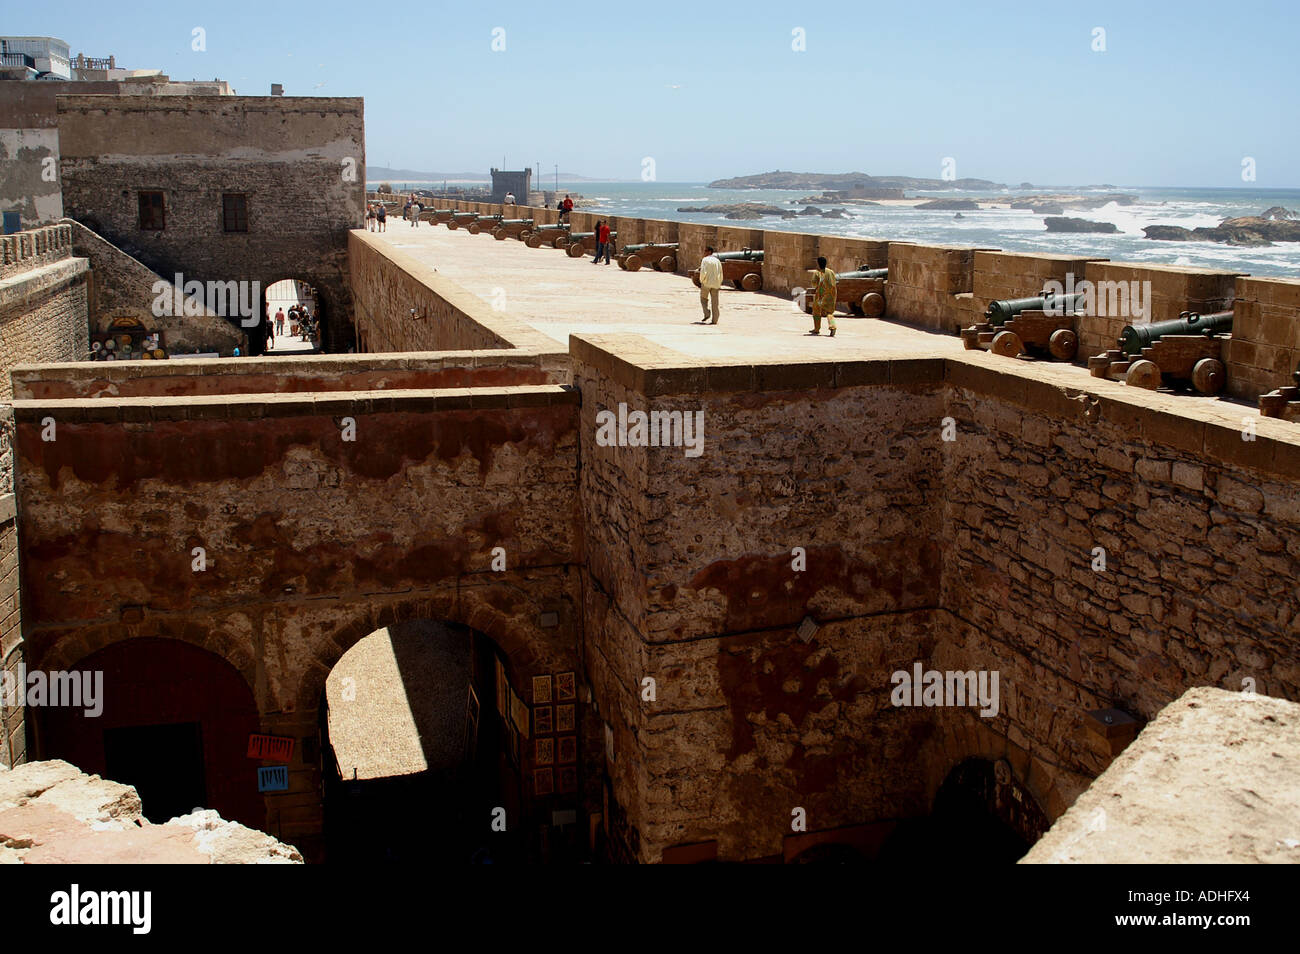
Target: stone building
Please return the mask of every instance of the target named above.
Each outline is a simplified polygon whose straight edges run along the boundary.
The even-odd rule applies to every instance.
[[[505,171],[491,168],[492,186],[490,202],[503,203],[507,193],[512,193],[518,205],[524,205],[528,203],[531,192],[531,169],[525,169],[521,171]]]

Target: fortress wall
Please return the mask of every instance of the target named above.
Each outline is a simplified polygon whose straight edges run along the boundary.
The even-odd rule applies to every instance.
[[[1150,283],[1149,315],[1143,316],[1146,321],[1158,321],[1178,318],[1182,311],[1192,311],[1204,314],[1233,309],[1236,279],[1240,273],[1190,267],[1153,265],[1096,260],[1088,263],[1084,270],[1085,278],[1095,286],[1105,282],[1123,283],[1131,289],[1133,282]],[[1080,340],[1079,359],[1086,364],[1087,358],[1114,348],[1124,326],[1138,322],[1136,314],[1111,314],[1080,315],[1077,325]]]
[[[287,356],[233,360],[211,359],[152,361],[87,362],[17,366],[12,375],[16,398],[30,400],[165,396],[189,396],[267,393],[404,390],[568,383],[567,355],[540,355],[500,349],[487,351],[338,355]]]
[[[1234,320],[1232,338],[1226,347],[1227,391],[1233,396],[1252,401],[1259,395],[1277,388],[1296,384],[1291,374],[1300,367],[1300,280],[1251,278],[1241,276],[1235,280]]]
[[[763,290],[790,298],[795,288],[809,289],[811,282],[810,269],[815,268],[818,251],[818,237],[801,233],[773,231],[766,231],[763,237],[764,261],[762,269]]]
[[[1300,666],[1293,642],[1300,625],[1300,507],[1294,491],[1300,476],[1300,437],[1292,426],[1262,418],[1256,439],[1244,441],[1237,417],[1211,405],[1163,402],[1159,406],[1114,384],[1079,394],[962,359],[947,361],[948,409],[956,424],[947,478],[943,606],[999,648],[1015,726],[1010,738],[1027,749],[1049,751],[1071,772],[1094,775],[1098,759],[1077,727],[1082,710],[1116,706],[1145,721],[1194,684],[1239,690],[1249,678],[1259,692],[1300,701]]]
[[[14,365],[25,362],[72,361],[84,358],[89,353],[88,290],[89,265],[85,259],[74,257],[71,230],[66,226],[51,226],[0,237],[0,400],[8,400],[12,394],[9,372]]]
[[[1161,403],[1108,381],[1078,395],[1035,379],[1033,365],[990,368],[988,356],[772,366],[689,366],[631,335],[573,338],[575,380],[583,390],[582,457],[590,575],[586,661],[602,717],[610,724],[617,754],[645,767],[639,776],[622,764],[612,774],[628,852],[655,861],[675,846],[715,841],[720,859],[766,857],[782,851],[793,807],[808,810],[810,831],[896,819],[929,806],[945,774],[966,756],[1004,759],[1050,823],[1107,766],[1114,753],[1086,728],[1088,712],[1116,706],[1145,721],[1191,686],[1213,684],[1239,690],[1247,677],[1267,694],[1300,700],[1300,671],[1289,643],[1300,624],[1300,513],[1292,491],[1300,475],[1300,441],[1287,423],[1261,420],[1255,441],[1243,441],[1229,414],[1213,406]],[[928,669],[996,671],[1000,682],[1000,712],[987,720],[966,709],[915,711],[890,704],[891,673],[917,662]],[[697,459],[676,448],[591,447],[597,411],[621,402],[633,408],[704,410],[706,445]],[[794,632],[806,615],[821,626],[806,644]],[[1107,551],[1107,571],[1092,570],[1095,545]],[[805,546],[806,570],[794,570],[794,546]],[[946,417],[954,419],[954,441],[941,438]],[[656,699],[643,697],[646,677],[655,679]]]
[[[975,248],[892,243],[888,252],[889,277],[886,287],[886,318],[951,334],[965,322],[970,312],[970,296],[973,286]],[[967,295],[966,300],[959,300],[958,295]]]

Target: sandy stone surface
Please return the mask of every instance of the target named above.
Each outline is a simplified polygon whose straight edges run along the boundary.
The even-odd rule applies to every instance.
[[[1164,709],[1023,858],[1021,863],[1300,863],[1300,704],[1264,696],[1198,686]]]
[[[962,343],[954,336],[930,333],[880,320],[837,315],[837,336],[811,336],[812,318],[796,310],[793,302],[778,296],[723,288],[720,294],[721,321],[717,326],[695,324],[702,316],[698,290],[685,275],[660,273],[646,267],[634,273],[621,270],[616,263],[592,265],[590,255],[577,260],[554,248],[530,249],[515,240],[502,241],[440,226],[384,232],[376,236],[433,267],[491,305],[496,301],[504,313],[523,321],[566,347],[569,334],[638,333],[665,347],[701,358],[732,359],[784,358],[791,360],[895,355],[930,356],[962,352]]]
[[[459,762],[463,750],[470,653],[469,637],[432,621],[419,621],[376,631],[355,644],[335,666],[326,682],[330,739],[343,778],[363,780],[398,776],[451,767]]]
[[[142,816],[140,799],[133,788],[89,774],[58,760],[23,764],[0,773],[0,864],[86,864],[90,863],[171,864],[302,863],[297,850],[265,834],[222,819],[215,811],[201,810],[156,826]]]

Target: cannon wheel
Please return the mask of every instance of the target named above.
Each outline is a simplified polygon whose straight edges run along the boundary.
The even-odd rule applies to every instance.
[[[1198,392],[1209,395],[1219,394],[1222,390],[1225,382],[1225,367],[1220,360],[1213,358],[1201,358],[1193,367],[1191,379],[1194,387]]]
[[[876,318],[881,317],[885,311],[885,301],[884,296],[877,292],[869,292],[863,295],[859,306],[862,312],[865,317]]]
[[[447,226],[449,230],[458,230],[458,222],[453,218],[447,221]]]
[[[1056,359],[1066,361],[1073,360],[1078,350],[1078,338],[1074,331],[1062,328],[1054,331],[1049,338],[1049,353]]]
[[[965,350],[979,350],[978,333],[978,329],[972,325],[971,327],[961,329],[960,335],[962,339]]]
[[[499,227],[492,230],[492,234],[493,238],[499,241],[503,241],[507,236],[505,230]]]
[[[1023,353],[1023,343],[1015,332],[1004,330],[997,333],[991,341],[989,350],[993,353],[1006,357],[1015,357]]]
[[[529,234],[524,240],[526,246],[535,249],[541,247],[541,240],[539,236],[535,234]]]
[[[576,258],[583,256],[585,252],[581,242],[575,242],[567,246],[566,251],[569,257]]]
[[[482,229],[480,225],[476,222],[469,225],[467,228],[468,233],[472,235],[477,235],[481,233]]]
[[[635,254],[629,254],[623,258],[622,263],[625,270],[633,272],[637,271],[641,268],[642,264],[640,257]]]
[[[677,263],[676,257],[670,254],[664,256],[658,260],[657,269],[663,272],[672,273],[676,271]]]
[[[762,289],[762,278],[760,273],[746,273],[738,284],[743,289],[749,291],[757,291]]]
[[[564,235],[558,235],[552,241],[552,247],[558,249],[563,249],[567,248],[569,241],[568,237]]]
[[[532,231],[526,228],[524,228],[515,236],[519,241],[524,242],[532,235]]]
[[[1133,363],[1128,369],[1125,376],[1126,385],[1152,390],[1157,389],[1161,382],[1161,373],[1157,365],[1149,360],[1141,359]]]

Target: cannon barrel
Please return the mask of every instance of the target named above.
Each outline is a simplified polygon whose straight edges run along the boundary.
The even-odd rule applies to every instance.
[[[635,253],[647,248],[654,248],[675,249],[679,248],[679,243],[665,243],[648,242],[633,244],[623,246],[623,252],[627,254]]]
[[[888,274],[888,268],[883,268],[879,269],[869,269],[838,273],[836,278],[845,279],[886,279]]]
[[[1086,296],[1082,293],[1057,296],[1047,294],[1026,298],[992,301],[985,312],[985,319],[990,325],[999,326],[1023,311],[1030,310],[1060,310],[1067,313]]]
[[[535,221],[531,218],[525,219],[499,219],[497,224],[504,225],[515,225],[522,224],[531,225]]]
[[[715,257],[720,261],[750,261],[763,262],[763,250],[745,249],[741,251],[715,253]]]
[[[1165,335],[1183,335],[1227,333],[1233,329],[1233,311],[1225,311],[1206,315],[1190,312],[1182,312],[1179,318],[1139,325],[1128,325],[1122,329],[1119,341],[1121,349],[1127,354],[1137,355]]]
[[[569,231],[569,225],[565,224],[548,224],[539,226],[534,230],[539,232],[544,231]]]

